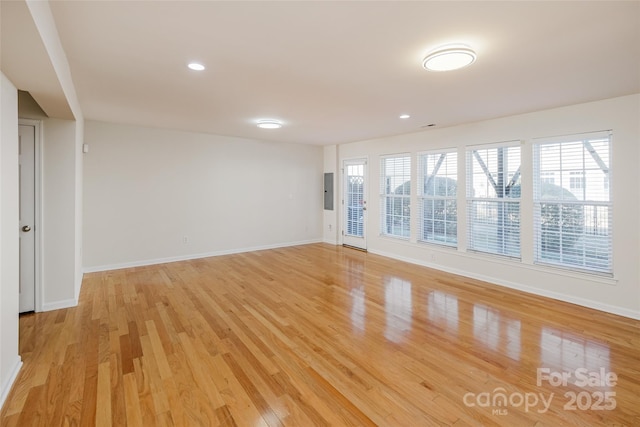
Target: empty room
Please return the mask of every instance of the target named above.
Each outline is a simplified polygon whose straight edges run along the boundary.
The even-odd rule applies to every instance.
[[[640,426],[640,1],[497,2],[359,1],[94,1],[0,0],[0,425],[5,426],[620,426]]]

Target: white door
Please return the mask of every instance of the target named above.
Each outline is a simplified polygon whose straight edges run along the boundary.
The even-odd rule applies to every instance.
[[[19,214],[20,220],[20,269],[19,292],[19,309],[21,313],[35,310],[35,126],[20,124],[19,129],[19,178],[20,186],[19,190],[20,198]]]
[[[343,164],[343,180],[344,184],[343,197],[343,244],[346,245],[366,250],[366,221],[367,215],[366,184],[366,176],[367,164],[366,159],[359,159],[357,160],[345,160]]]

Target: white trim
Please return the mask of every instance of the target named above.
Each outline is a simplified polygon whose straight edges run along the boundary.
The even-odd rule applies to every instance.
[[[326,239],[326,238],[322,240],[322,243],[324,243],[336,246],[339,244],[337,240],[338,239]]]
[[[146,260],[127,262],[115,264],[87,267],[83,268],[83,273],[89,273],[120,269],[161,264],[189,260],[235,254],[264,250],[273,249],[317,243],[321,243],[323,239],[313,239],[309,240],[276,244],[217,251],[195,254]]]
[[[388,252],[369,249],[370,253],[442,271],[474,279],[536,295],[566,302],[633,319],[640,320],[640,311],[633,310],[603,303],[596,301],[555,292],[532,287],[479,274],[460,269],[447,267],[433,263],[426,262],[422,260],[401,256]]]
[[[75,307],[79,304],[77,299],[68,299],[66,300],[62,300],[49,303],[43,303],[41,308],[43,312]]]
[[[35,139],[35,159],[34,163],[35,177],[34,181],[35,185],[34,200],[35,222],[34,226],[35,230],[34,245],[35,251],[34,255],[35,273],[35,287],[34,291],[35,297],[34,307],[36,312],[43,311],[42,307],[44,299],[44,290],[42,284],[43,246],[43,209],[42,196],[43,180],[42,167],[43,155],[44,128],[42,125],[42,120],[25,119],[19,118],[19,125],[33,126]]]
[[[454,146],[452,147],[445,148],[439,149],[432,149],[420,151],[417,151],[416,154],[418,158],[423,155],[436,154],[447,154],[452,152],[457,153],[459,147]]]
[[[606,130],[600,130],[566,134],[542,137],[536,137],[532,138],[532,143],[535,144],[542,145],[554,143],[567,142],[576,142],[581,141],[587,139],[597,139],[606,137],[611,138],[613,134],[613,129],[608,129]]]
[[[396,158],[401,157],[409,157],[411,158],[413,154],[410,152],[399,152],[401,153],[396,153],[384,154],[380,155],[380,159]]]
[[[464,147],[466,151],[472,151],[484,149],[502,148],[513,147],[521,146],[525,144],[525,141],[521,139],[517,139],[513,140],[509,140],[497,142],[482,143],[476,144],[465,145]]]
[[[23,364],[20,356],[16,354],[16,358],[12,368],[10,369],[10,373],[7,377],[6,381],[2,384],[1,388],[0,397],[0,409],[4,404],[6,399],[18,375]]]

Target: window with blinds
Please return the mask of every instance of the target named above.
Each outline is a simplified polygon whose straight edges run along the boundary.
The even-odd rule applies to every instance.
[[[418,241],[453,246],[457,246],[457,153],[451,150],[447,151],[419,154],[418,162]]]
[[[586,270],[605,273],[612,273],[612,207],[610,183],[610,156],[611,134],[609,131],[552,138],[534,140],[534,216],[535,238],[535,259],[537,263],[551,264],[579,270]]]
[[[409,155],[389,156],[381,157],[381,176],[380,180],[381,208],[381,233],[385,235],[405,238],[409,238],[410,234],[411,159]]]
[[[467,152],[467,205],[468,227],[468,246],[470,250],[520,258],[520,171],[521,153],[519,141],[507,144],[495,145],[484,147],[468,147]]]

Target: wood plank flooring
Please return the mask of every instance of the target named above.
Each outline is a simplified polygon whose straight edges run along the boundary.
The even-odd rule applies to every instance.
[[[0,415],[2,426],[71,426],[75,425],[128,426],[303,426],[342,425],[419,426],[452,425],[557,426],[640,425],[640,322],[341,247],[317,244],[90,274],[85,275],[79,304],[76,308],[27,315],[20,318],[20,349],[24,365]],[[554,383],[564,371],[571,374],[566,384]],[[549,379],[538,380],[538,368],[548,369]],[[584,385],[583,377],[591,378],[592,383]]]

